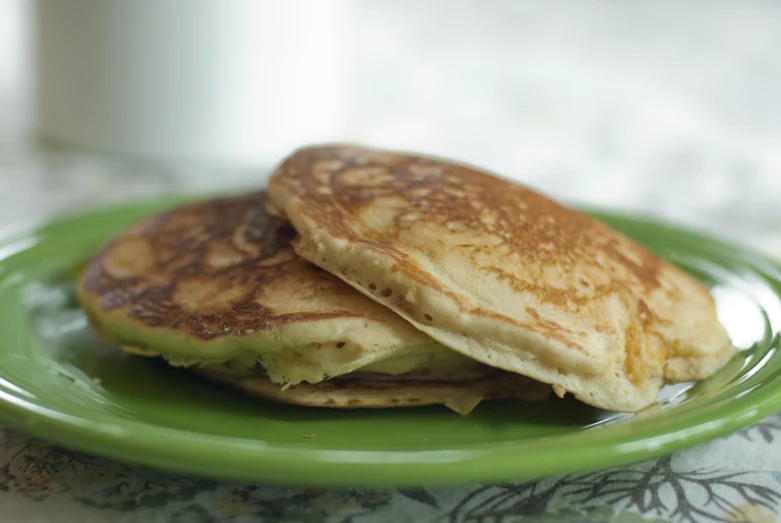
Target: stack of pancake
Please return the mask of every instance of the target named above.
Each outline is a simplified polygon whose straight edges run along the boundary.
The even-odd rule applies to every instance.
[[[260,397],[279,402],[332,408],[383,407],[441,404],[466,415],[484,398],[513,398],[532,401],[570,393],[583,402],[603,409],[634,412],[653,404],[663,384],[704,379],[723,366],[734,353],[707,289],[688,275],[595,220],[524,187],[472,168],[426,157],[347,146],[301,148],[283,161],[272,175],[267,192],[262,191],[184,205],[134,225],[113,238],[90,262],[80,282],[79,296],[90,321],[102,336],[137,354],[155,356]]]

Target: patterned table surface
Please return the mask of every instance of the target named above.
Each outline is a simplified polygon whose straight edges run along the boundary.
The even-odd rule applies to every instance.
[[[443,523],[545,521],[557,522],[610,521],[698,521],[773,522],[781,506],[781,417],[775,416],[736,434],[674,455],[623,467],[528,482],[443,488],[383,489],[348,489],[296,488],[257,484],[240,484],[155,471],[65,450],[6,428],[0,430],[0,521],[7,523],[39,521],[76,522],[225,523],[262,522],[361,523],[412,521]]]

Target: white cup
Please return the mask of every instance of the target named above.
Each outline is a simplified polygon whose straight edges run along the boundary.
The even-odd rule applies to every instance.
[[[165,160],[210,160],[239,164],[256,164],[274,161],[291,149],[307,142],[330,140],[341,132],[348,98],[349,30],[347,3],[340,1],[298,0],[39,0],[37,17],[38,51],[38,130],[41,137],[72,145]]]

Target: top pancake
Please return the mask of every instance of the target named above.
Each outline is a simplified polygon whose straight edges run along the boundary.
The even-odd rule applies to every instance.
[[[328,273],[296,256],[290,244],[296,233],[289,224],[267,214],[265,191],[189,204],[150,218],[121,232],[91,260],[80,282],[79,296],[88,315],[104,336],[144,354],[161,355],[176,364],[187,365],[226,362],[250,369],[260,360],[273,382],[295,384],[304,381],[312,383],[368,366],[392,363],[391,374],[425,370],[427,363],[457,369],[462,377],[476,377],[492,370],[457,354],[434,341],[385,308],[364,297]]]
[[[703,379],[722,366],[734,351],[716,316],[715,306],[706,288],[692,278],[596,220],[561,205],[529,189],[472,168],[430,158],[348,146],[302,148],[286,159],[271,177],[269,192],[274,211],[288,218],[301,236],[295,251],[396,312],[440,342],[478,361],[540,380],[570,392],[586,403],[611,410],[636,411],[652,403],[663,383]]]

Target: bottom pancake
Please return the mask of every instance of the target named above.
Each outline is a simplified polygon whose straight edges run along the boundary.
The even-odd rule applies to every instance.
[[[545,400],[552,390],[550,386],[520,375],[490,368],[486,373],[463,372],[433,373],[416,370],[396,375],[360,370],[314,383],[302,382],[295,385],[274,382],[261,364],[246,366],[235,361],[183,365],[166,361],[169,363],[215,382],[219,382],[252,396],[275,402],[306,406],[342,409],[406,407],[433,405],[443,405],[460,414],[469,414],[483,399],[515,399],[532,402]],[[161,357],[160,352],[121,344],[121,349],[129,354],[147,357]]]
[[[458,382],[393,379],[376,380],[350,379],[349,375],[312,384],[302,383],[284,388],[261,373],[238,372],[224,364],[188,367],[191,371],[208,379],[223,383],[250,395],[274,402],[307,406],[345,409],[403,407],[430,405],[443,405],[461,414],[469,414],[483,399],[518,399],[528,401],[540,401],[547,398],[551,390],[549,386],[515,374],[499,371],[475,380]]]
[[[548,397],[551,390],[549,386],[509,372],[499,372],[472,381],[460,382],[405,380],[379,380],[351,379],[347,377],[335,378],[317,383],[302,383],[284,388],[261,374],[241,374],[223,365],[206,365],[201,367],[188,367],[191,371],[208,379],[223,383],[250,395],[274,402],[311,407],[325,407],[339,409],[405,407],[417,407],[425,405],[443,405],[461,414],[469,414],[483,399],[505,399],[510,398],[528,401],[542,401]]]

